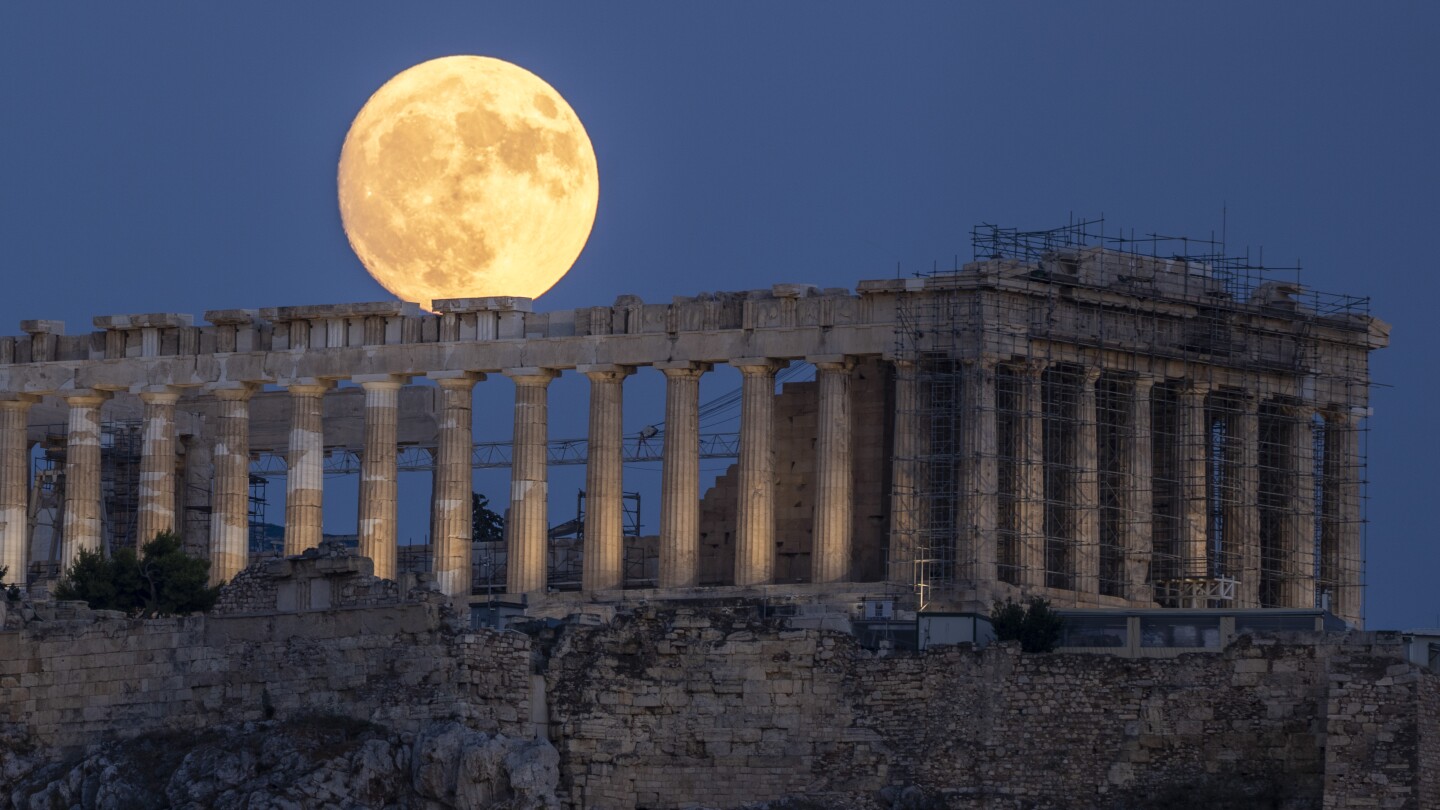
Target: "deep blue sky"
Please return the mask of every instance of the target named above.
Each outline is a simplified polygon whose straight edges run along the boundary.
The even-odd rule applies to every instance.
[[[385,299],[348,249],[335,208],[335,168],[346,127],[369,95],[393,74],[425,59],[456,53],[491,55],[521,64],[559,89],[584,121],[600,158],[601,202],[594,233],[575,270],[538,304],[546,310],[608,303],[623,292],[662,302],[674,295],[792,281],[838,286],[969,257],[969,227],[981,220],[1036,229],[1103,213],[1112,227],[1209,236],[1227,207],[1231,248],[1264,247],[1267,261],[1300,259],[1310,286],[1373,297],[1373,312],[1394,324],[1393,347],[1375,356],[1375,411],[1370,434],[1369,624],[1373,627],[1440,625],[1440,552],[1433,514],[1439,457],[1435,348],[1440,347],[1434,232],[1439,216],[1440,5],[1433,3],[730,3],[347,3],[7,3],[0,7],[0,161],[0,333],[17,334],[20,318],[60,318],[82,333],[96,314],[213,309]],[[660,418],[633,394],[627,398],[627,429]],[[510,384],[500,380],[487,396],[503,406]]]

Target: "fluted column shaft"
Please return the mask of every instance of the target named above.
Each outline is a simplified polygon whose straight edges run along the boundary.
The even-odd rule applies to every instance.
[[[254,389],[246,384],[231,388],[222,388],[212,391],[217,401],[216,438],[212,459],[214,474],[211,503],[210,546],[210,585],[230,580],[248,565],[249,478],[249,401]]]
[[[548,535],[547,499],[548,495],[547,441],[548,419],[548,385],[558,374],[552,369],[528,368],[506,371],[515,384],[515,400],[507,587],[509,593],[526,593],[543,591],[546,586]]]
[[[1315,519],[1313,406],[1291,405],[1283,408],[1287,438],[1290,483],[1284,543],[1283,565],[1286,597],[1284,607],[1315,607]]]
[[[1018,415],[1015,441],[1016,445],[1016,530],[1018,538],[1018,580],[1022,588],[1038,588],[1046,585],[1046,553],[1044,476],[1045,468],[1043,418],[1043,375],[1047,364],[1042,361],[1031,361],[1020,365]]]
[[[659,588],[696,587],[699,577],[699,429],[698,404],[700,376],[711,366],[686,362],[659,364],[666,378],[666,404],[663,452],[659,562]]]
[[[139,510],[137,521],[137,553],[160,532],[174,532],[176,527],[176,464],[175,407],[180,392],[172,390],[144,391],[139,396],[144,404],[142,450],[138,498]]]
[[[846,582],[850,580],[853,509],[853,482],[852,475],[850,377],[853,362],[845,358],[817,358],[812,360],[817,370],[818,386],[818,401],[812,560],[811,578],[814,583]]]
[[[620,589],[623,585],[623,382],[633,369],[621,366],[586,366],[579,369],[590,380],[590,396],[586,486],[582,589],[587,591]]]
[[[29,560],[28,512],[29,467],[28,412],[36,398],[19,395],[12,399],[0,400],[0,565],[9,570],[4,582],[25,585]]]
[[[1074,587],[1079,592],[1093,594],[1099,593],[1100,543],[1099,528],[1098,414],[1096,386],[1100,376],[1099,369],[1089,368],[1082,372],[1077,381],[1079,387],[1076,396],[1072,488],[1072,526],[1075,574]]]
[[[80,550],[100,551],[102,541],[100,472],[101,458],[100,435],[100,409],[107,395],[92,391],[72,393],[65,397],[69,408],[66,448],[62,565],[62,572],[69,569],[76,559]]]
[[[472,589],[472,475],[471,458],[473,450],[472,411],[473,387],[484,375],[468,373],[436,378],[440,391],[439,433],[432,500],[431,531],[434,576],[441,591],[452,598],[467,599]],[[515,560],[511,555],[509,564],[513,573]]]
[[[915,583],[914,563],[919,524],[918,503],[918,381],[915,361],[898,357],[894,362],[894,413],[891,468],[890,521],[887,578],[893,584],[911,588]]]
[[[1225,476],[1230,490],[1223,506],[1224,541],[1228,558],[1237,560],[1236,608],[1260,608],[1261,553],[1259,518],[1258,410],[1256,397],[1250,392],[1243,392],[1237,396],[1235,410],[1230,419]]]
[[[774,491],[773,410],[775,374],[785,363],[764,359],[731,361],[743,374],[738,489],[735,585],[742,586],[768,584],[772,581],[775,549],[774,536]]]
[[[1336,616],[1357,624],[1361,621],[1363,608],[1361,530],[1362,523],[1359,445],[1356,418],[1351,413],[1337,409],[1325,412],[1325,469],[1324,486],[1325,522],[1323,527],[1322,544],[1325,571],[1334,581],[1331,609]]]
[[[1134,381],[1128,403],[1127,426],[1121,441],[1121,464],[1124,484],[1121,492],[1122,540],[1124,559],[1125,595],[1132,601],[1153,602],[1153,588],[1149,581],[1150,565],[1153,553],[1153,443],[1151,409],[1151,398],[1154,380],[1141,376]]]
[[[285,555],[295,555],[320,545],[323,531],[323,395],[332,386],[328,383],[308,382],[290,384],[288,388],[292,404],[292,416],[287,455],[288,461],[284,545]]]
[[[962,575],[978,585],[996,582],[997,575],[998,475],[995,369],[994,361],[987,359],[963,360],[961,399],[963,406],[961,449],[959,537],[962,541],[959,558]]]
[[[1207,384],[1189,380],[1179,391],[1180,446],[1177,455],[1179,462],[1179,485],[1181,506],[1180,571],[1185,577],[1208,577],[1211,572],[1208,550],[1207,490],[1207,466],[1210,444],[1210,434],[1206,411]]]
[[[360,554],[373,560],[375,577],[395,580],[396,554],[398,472],[397,467],[397,430],[399,393],[404,381],[388,379],[366,379],[358,381],[365,392],[364,445],[362,454],[357,527]]]

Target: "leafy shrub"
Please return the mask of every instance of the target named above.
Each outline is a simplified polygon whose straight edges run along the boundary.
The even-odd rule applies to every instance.
[[[219,596],[219,587],[208,587],[209,562],[184,554],[179,538],[169,532],[162,532],[143,546],[143,555],[137,555],[133,549],[120,549],[108,559],[98,552],[82,549],[55,591],[56,599],[85,601],[93,609],[116,610],[132,615],[147,617],[209,611]]]
[[[1048,601],[1042,598],[1033,598],[1024,606],[1011,600],[1002,603],[996,600],[992,608],[991,622],[998,641],[1019,640],[1023,652],[1032,653],[1053,651],[1060,641],[1064,623],[1063,618],[1051,609]]]

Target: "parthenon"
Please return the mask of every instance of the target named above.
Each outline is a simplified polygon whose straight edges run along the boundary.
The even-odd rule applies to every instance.
[[[581,593],[599,596],[637,586],[625,577],[623,402],[626,379],[639,372],[665,375],[656,576],[641,583],[656,598],[805,588],[808,593],[884,593],[915,609],[987,610],[992,599],[1036,595],[1076,607],[1327,607],[1351,623],[1363,621],[1363,433],[1368,411],[1368,353],[1388,344],[1388,325],[1370,315],[1365,299],[1317,293],[1220,256],[1150,255],[1112,243],[1083,245],[996,231],[984,256],[951,272],[859,282],[853,291],[792,284],[649,303],[623,295],[612,305],[538,313],[527,298],[437,300],[433,314],[399,302],[208,311],[200,327],[186,314],[96,316],[93,331],[69,336],[59,321],[22,321],[22,335],[0,340],[0,563],[42,585],[85,549],[112,549],[121,542],[104,505],[105,423],[123,412],[141,425],[134,539],[171,529],[208,556],[215,582],[231,579],[252,560],[248,491],[257,445],[286,455],[284,553],[298,554],[321,541],[329,403],[362,396],[358,544],[379,577],[397,577],[397,446],[430,446],[435,470],[429,531],[434,581],[456,601],[477,594],[471,521],[473,397],[508,378],[514,413],[503,593],[539,603],[555,588],[547,579],[552,541],[547,460],[549,385],[559,374],[583,374],[589,385]],[[732,472],[702,493],[699,380],[721,364],[743,375],[737,459]],[[33,464],[37,448],[58,431],[57,464],[42,487]],[[794,362],[814,365],[815,381],[776,389],[777,372]],[[46,485],[55,499],[56,525],[41,539],[34,516]],[[198,486],[204,508],[186,506]]]

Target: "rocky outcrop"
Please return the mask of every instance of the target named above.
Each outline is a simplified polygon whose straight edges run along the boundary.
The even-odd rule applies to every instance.
[[[9,752],[0,764],[6,772],[8,806],[33,810],[68,808],[103,810],[136,807],[194,810],[240,808],[285,810],[369,807],[380,808],[547,810],[555,807],[558,755],[548,742],[482,734],[454,722],[432,724],[416,734],[400,733],[341,717],[317,716],[282,723],[266,722],[214,728],[190,734],[155,734],[95,747],[59,762],[50,751]]]

